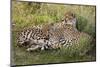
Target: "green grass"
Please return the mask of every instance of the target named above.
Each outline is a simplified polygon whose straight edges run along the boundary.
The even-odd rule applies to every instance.
[[[91,46],[87,44],[89,43],[85,44],[87,42],[85,41],[81,41],[82,45],[84,43],[83,47],[82,48],[81,43],[78,47],[77,44],[75,47],[75,45],[70,47],[66,49],[67,48],[58,49],[54,50],[56,49],[52,50],[40,51],[27,52],[25,48],[19,47],[16,46],[17,42],[16,44],[16,33],[14,32],[12,36],[13,38],[13,46],[12,51],[13,49],[12,54],[13,52],[12,63],[14,65],[20,65],[35,64],[41,64],[56,63],[61,63],[65,62],[63,63],[68,62],[75,62],[90,61],[95,61],[96,57],[95,59],[95,56],[83,54],[84,55],[80,55],[80,53],[84,53],[82,51],[89,49],[90,46],[91,48]],[[82,40],[84,40],[83,38]],[[87,48],[84,48],[85,47]]]
[[[32,26],[39,25],[45,23],[52,22],[50,23],[55,23],[61,20],[66,12],[69,11],[71,11],[76,14],[76,17],[78,21],[77,23],[77,27],[79,31],[85,32],[89,34],[93,39],[94,41],[95,39],[95,22],[95,6],[85,6],[77,5],[73,5],[51,4],[43,3],[45,4],[38,3],[20,2],[12,1],[12,23],[16,24],[14,25],[16,26],[12,27],[12,60],[11,58],[13,66],[14,65],[18,65],[35,64],[39,64],[56,63],[66,62],[89,61],[95,61],[96,59],[95,55],[94,56],[90,54],[86,54],[80,55],[79,53],[83,52],[85,50],[89,49],[91,53],[95,54],[95,44],[96,46],[95,41],[91,43],[87,39],[83,39],[86,37],[82,37],[82,39],[80,41],[80,45],[78,46],[72,46],[71,48],[63,49],[52,50],[42,51],[27,52],[24,48],[17,47],[17,45],[16,40],[18,31],[22,30],[23,28],[27,28]],[[94,45],[93,48],[92,47],[92,45]],[[91,47],[92,49],[90,49]]]

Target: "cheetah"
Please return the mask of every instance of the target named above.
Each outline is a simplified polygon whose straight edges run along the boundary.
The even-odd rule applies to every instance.
[[[83,32],[78,31],[76,27],[76,22],[77,22],[74,14],[72,13],[73,14],[69,13],[66,13],[66,15],[64,19],[60,22],[53,24],[53,25],[49,31],[51,34],[48,36],[50,37],[49,40],[50,41],[52,45],[51,44],[52,48],[59,48],[71,45],[75,44],[79,44],[80,40],[82,37],[86,37],[91,40],[91,36],[90,36],[87,34]]]
[[[33,50],[41,48],[39,49],[44,50],[44,47],[48,48],[46,47],[48,46],[46,46],[48,42],[48,35],[44,33],[46,33],[47,32],[43,33],[43,29],[42,31],[41,28],[33,27],[35,28],[32,28],[21,31],[21,33],[19,33],[17,41],[18,45],[19,46],[23,47],[27,47],[27,49],[28,51],[32,49],[35,49]],[[34,48],[32,48],[33,46],[34,44]]]
[[[18,44],[19,42],[21,46],[24,46],[28,48],[26,50],[28,51],[40,49],[42,50],[49,49],[55,49],[59,48],[66,47],[76,44],[79,44],[81,36],[82,37],[87,37],[89,39],[91,38],[88,34],[78,31],[76,27],[76,21],[77,23],[75,15],[72,13],[66,13],[62,21],[61,21],[57,23],[44,24],[40,27],[36,27],[29,29],[25,30],[20,33],[22,35],[19,35]]]

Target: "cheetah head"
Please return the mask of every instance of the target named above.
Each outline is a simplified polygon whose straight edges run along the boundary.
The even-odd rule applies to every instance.
[[[65,26],[66,25],[76,26],[76,18],[74,13],[68,12],[67,12],[62,20],[62,22]]]

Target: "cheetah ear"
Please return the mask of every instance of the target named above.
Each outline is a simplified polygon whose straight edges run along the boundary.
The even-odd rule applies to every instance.
[[[76,18],[76,14],[74,12],[70,14],[72,15],[71,16],[74,18]]]

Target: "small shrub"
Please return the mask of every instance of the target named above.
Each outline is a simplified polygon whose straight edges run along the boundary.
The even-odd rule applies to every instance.
[[[78,16],[77,20],[77,24],[76,25],[78,30],[80,31],[84,31],[85,27],[86,27],[88,22],[86,18],[81,16]]]

